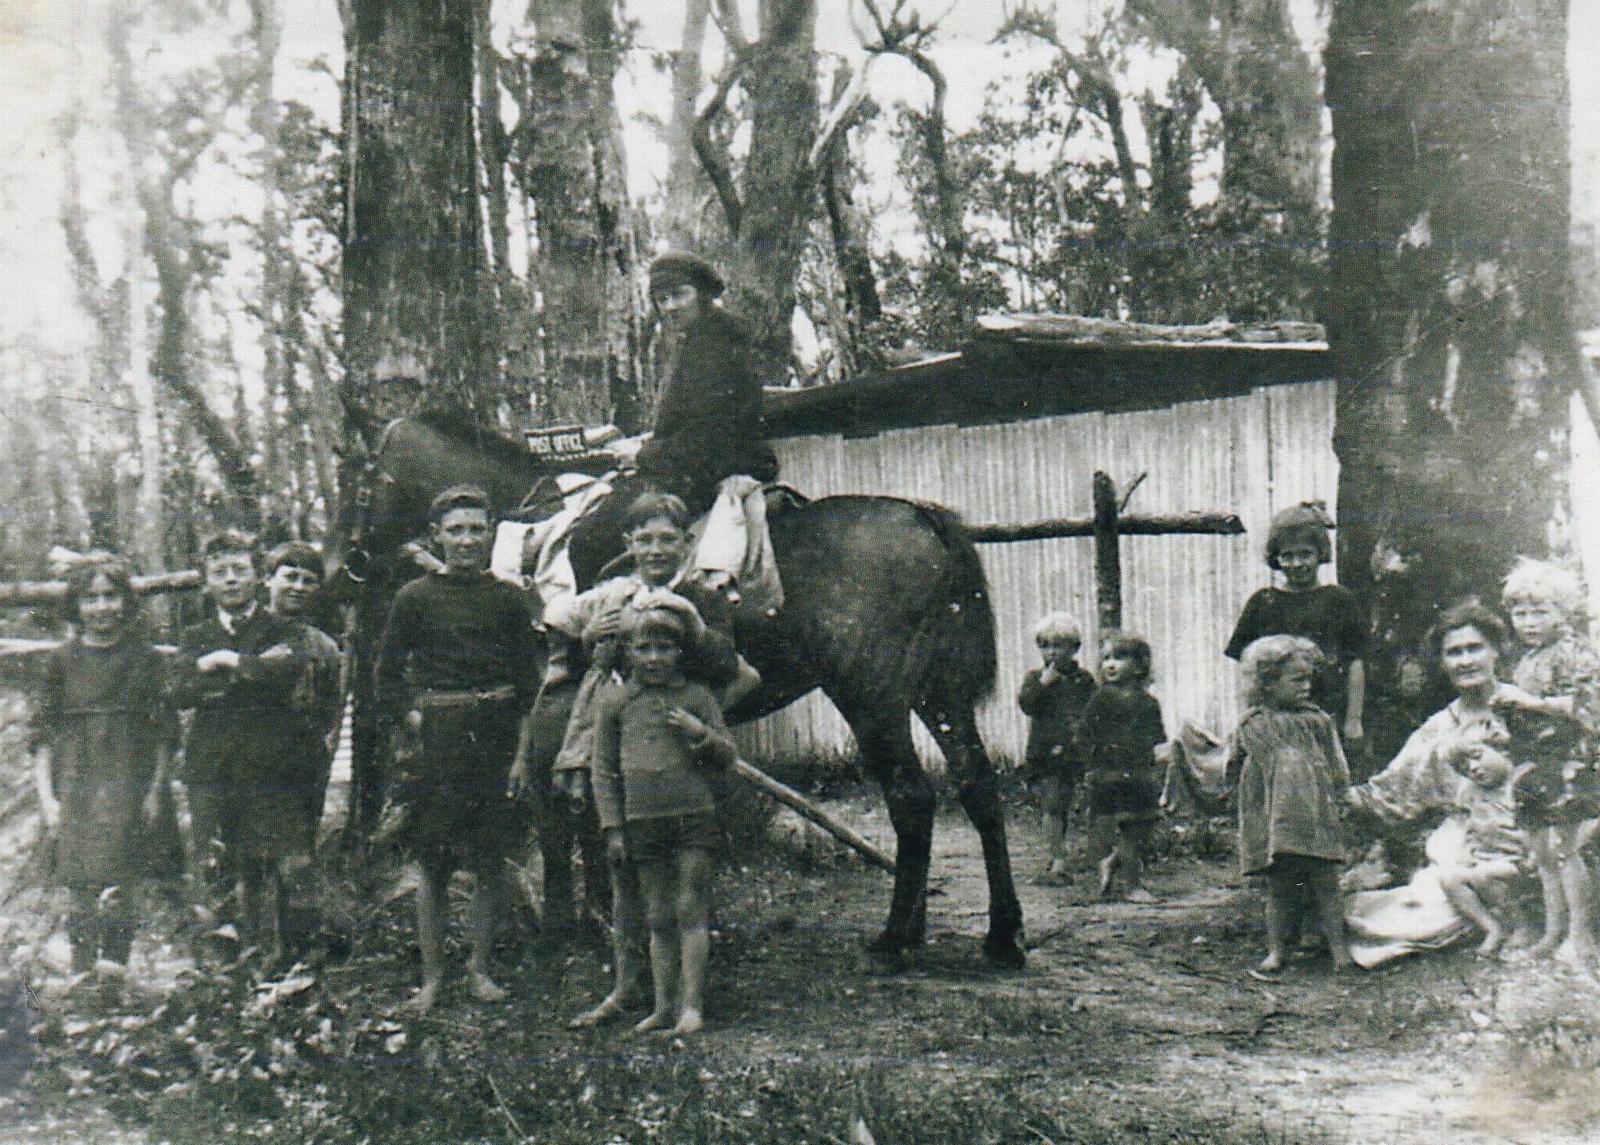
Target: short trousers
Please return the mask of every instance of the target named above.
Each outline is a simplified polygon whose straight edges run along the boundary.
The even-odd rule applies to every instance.
[[[640,866],[669,862],[680,850],[698,848],[714,853],[721,851],[724,843],[722,827],[713,812],[698,812],[688,814],[627,821],[624,832],[629,858]]]

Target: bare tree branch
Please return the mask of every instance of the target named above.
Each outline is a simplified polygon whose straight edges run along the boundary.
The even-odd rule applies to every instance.
[[[711,98],[695,119],[691,133],[693,147],[721,205],[729,233],[736,238],[740,233],[743,216],[743,206],[733,179],[728,156],[711,137],[711,124],[724,109],[733,87],[740,77],[746,57],[742,51],[736,51],[721,75]]]

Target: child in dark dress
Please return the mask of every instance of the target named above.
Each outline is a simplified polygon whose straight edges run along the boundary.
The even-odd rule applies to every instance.
[[[1087,766],[1088,804],[1095,835],[1103,837],[1115,830],[1113,850],[1099,862],[1099,891],[1102,899],[1115,898],[1119,872],[1127,901],[1141,903],[1154,902],[1154,896],[1144,887],[1142,850],[1153,824],[1160,818],[1159,803],[1162,774],[1153,750],[1166,739],[1160,705],[1147,689],[1151,674],[1151,649],[1143,638],[1123,633],[1109,633],[1102,639],[1101,684],[1086,705],[1079,734]]]
[[[151,867],[163,851],[153,830],[163,821],[171,744],[177,729],[164,693],[163,657],[142,636],[129,566],[108,556],[82,563],[68,574],[67,612],[78,632],[51,654],[34,722],[40,802],[56,840],[56,877],[72,891],[68,927],[73,970],[120,974],[128,958],[137,921],[131,902],[135,880],[168,873]]]
[[[1347,751],[1356,751],[1364,737],[1365,659],[1368,654],[1369,627],[1352,593],[1338,585],[1319,583],[1319,566],[1331,562],[1332,552],[1328,532],[1332,525],[1321,502],[1305,502],[1278,513],[1271,522],[1264,556],[1269,567],[1284,574],[1285,586],[1261,588],[1248,599],[1225,650],[1227,656],[1238,661],[1246,647],[1262,637],[1281,634],[1303,637],[1317,646],[1322,658],[1315,671],[1310,699],[1334,719]]]
[[[1095,688],[1094,678],[1076,662],[1082,641],[1078,622],[1066,612],[1052,612],[1036,623],[1033,632],[1044,666],[1028,671],[1018,693],[1018,705],[1029,718],[1029,730],[1023,765],[1028,776],[1042,787],[1042,827],[1050,857],[1044,877],[1046,881],[1069,882],[1067,866],[1066,826],[1075,791],[1085,769],[1076,742],[1079,724],[1086,705]]]

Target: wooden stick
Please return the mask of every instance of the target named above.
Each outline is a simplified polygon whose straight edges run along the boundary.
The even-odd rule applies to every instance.
[[[1118,517],[1117,528],[1119,535],[1187,535],[1191,534],[1242,535],[1246,530],[1237,514],[1205,511],[1191,511],[1170,514]],[[975,543],[1007,543],[1021,541],[1094,536],[1093,518],[1053,518],[1026,522],[967,524],[963,528]]]
[[[66,581],[0,582],[0,606],[24,606],[46,604],[60,601],[66,597],[68,587]],[[135,592],[142,595],[191,590],[203,586],[203,574],[195,570],[181,570],[174,572],[132,578],[132,586]]]
[[[734,765],[735,773],[857,851],[869,862],[891,873],[895,871],[895,858],[817,806],[798,792],[770,776],[742,759],[736,759]]]

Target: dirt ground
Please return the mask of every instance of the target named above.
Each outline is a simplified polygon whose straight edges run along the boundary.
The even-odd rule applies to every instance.
[[[19,1108],[0,1109],[0,1141],[310,1140],[555,1141],[934,1141],[1573,1142],[1600,1140],[1600,983],[1586,974],[1485,962],[1455,950],[1340,978],[1310,957],[1270,987],[1245,976],[1261,952],[1260,902],[1224,854],[1206,857],[1185,843],[1152,866],[1155,905],[1098,904],[1086,875],[1066,889],[1035,881],[1044,863],[1031,813],[1012,814],[1011,842],[1026,918],[1030,965],[1018,974],[989,969],[978,956],[987,899],[976,837],[955,810],[938,820],[927,945],[892,970],[861,952],[887,907],[888,877],[849,858],[744,861],[723,872],[708,1031],[689,1045],[643,1042],[612,1030],[569,1035],[562,1021],[605,989],[604,949],[591,943],[508,942],[501,971],[514,996],[505,1006],[476,1006],[455,982],[437,1016],[414,1019],[402,1009],[417,972],[405,898],[364,915],[349,959],[269,980],[245,967],[226,974],[195,970],[179,945],[140,940],[132,998],[110,1006],[64,979],[65,942],[48,934],[49,898],[28,900],[38,919],[9,916],[13,962],[35,992],[39,1057]],[[866,835],[893,846],[881,803],[861,797],[832,805]],[[403,1137],[398,1126],[450,1110],[454,1101],[483,1110]],[[0,857],[17,869],[16,827],[0,840]],[[393,1136],[369,1131],[380,1118],[394,1117]]]

